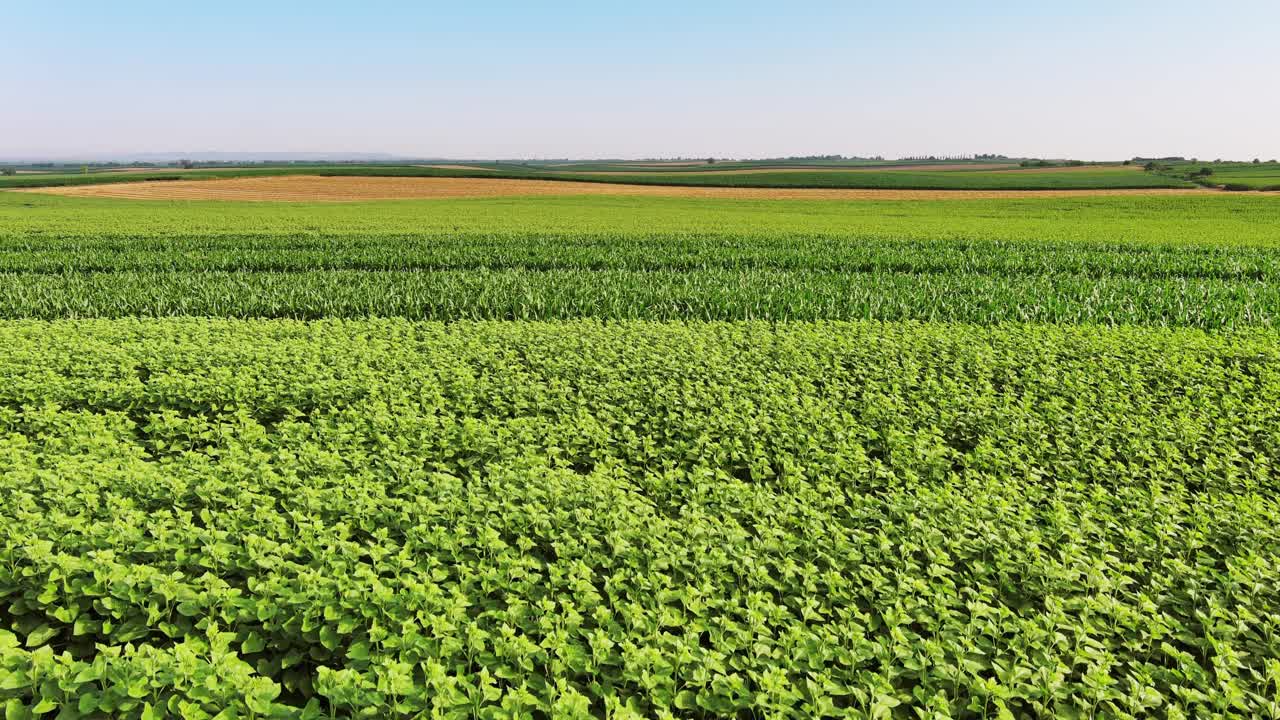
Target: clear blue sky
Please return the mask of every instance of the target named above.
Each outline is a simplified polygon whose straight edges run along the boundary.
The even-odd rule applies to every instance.
[[[1110,158],[1157,154],[1241,158],[1280,156],[1280,0],[983,2],[753,2],[428,2],[158,1],[5,0],[0,6],[0,34],[5,52],[0,79],[0,156],[152,151],[362,151],[465,158],[706,156],[743,157],[822,153],[903,155],[990,152],[1047,157]]]

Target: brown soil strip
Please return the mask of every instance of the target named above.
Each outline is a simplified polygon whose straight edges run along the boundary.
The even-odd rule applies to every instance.
[[[296,176],[245,177],[210,180],[119,183],[23,189],[14,191],[73,196],[155,200],[197,200],[339,202],[411,199],[582,195],[649,196],[725,199],[904,200],[1046,198],[1110,195],[1165,195],[1204,194],[1213,190],[1187,189],[1003,191],[931,190],[691,187],[491,178],[377,177],[344,176],[340,177]]]

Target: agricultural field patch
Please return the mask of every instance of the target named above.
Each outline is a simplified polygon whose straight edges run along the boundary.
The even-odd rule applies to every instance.
[[[401,320],[318,321],[125,320],[0,323],[0,608],[0,699],[11,708],[75,708],[80,714],[291,717],[539,714],[551,717],[892,717],[891,709],[957,716],[1204,716],[1218,711],[1265,717],[1276,680],[1280,514],[1272,460],[1280,450],[1280,338],[1272,331],[1207,334],[1196,330],[893,323],[414,323]]]
[[[798,188],[834,188],[999,191],[1136,189],[1153,188],[1185,188],[1193,186],[1188,180],[1120,166],[1073,168],[1022,168],[974,170],[959,166],[936,170],[921,170],[914,167],[886,168],[812,168],[750,169],[749,173],[729,170],[690,170],[679,172],[649,172],[621,173],[597,176],[583,172],[560,172],[543,174],[564,179],[594,179],[615,183],[696,186]]]
[[[711,201],[661,198],[528,198],[338,205],[227,203],[124,203],[112,200],[41,197],[39,203],[0,205],[10,236],[0,236],[6,281],[0,288],[0,314],[15,317],[182,315],[301,317],[388,315],[438,319],[458,317],[548,319],[580,317],[675,319],[904,319],[1175,324],[1206,327],[1273,323],[1277,310],[1276,205],[1261,198],[1222,194],[1191,197],[869,203]]]
[[[488,167],[482,167],[474,165],[452,164],[427,164],[419,166],[421,167],[442,169],[451,170],[482,171],[491,172],[496,169]]]
[[[919,164],[894,166],[890,165],[867,167],[863,168],[842,166],[803,166],[783,167],[773,166],[727,169],[719,169],[714,165],[704,165],[697,171],[699,175],[732,175],[783,172],[886,172],[907,170],[926,171],[951,171],[984,170],[1016,168],[1016,164],[1002,163],[972,163],[963,165],[952,164],[928,165]],[[627,165],[614,170],[572,171],[576,174],[603,175],[615,175],[632,173],[636,167],[663,167],[655,166]]]
[[[1198,189],[1137,188],[1092,190],[1070,189],[1035,191],[1003,190],[960,190],[938,191],[899,189],[879,189],[729,187],[647,184],[635,185],[552,179],[468,178],[285,175],[117,184],[86,184],[20,189],[14,192],[126,199],[278,201],[299,202],[337,202],[405,199],[555,195],[605,195],[681,197],[719,199],[916,200],[960,200],[1014,198],[1025,192],[1038,192],[1040,197],[1068,197],[1098,194],[1194,194],[1206,192]]]
[[[1280,164],[1271,163],[1261,164],[1244,164],[1225,166],[1218,166],[1214,168],[1214,175],[1210,177],[1211,182],[1225,186],[1231,186],[1240,185],[1253,190],[1280,191]]]
[[[1156,163],[1153,172],[1166,176],[1187,179],[1203,185],[1237,192],[1246,191],[1280,192],[1280,164],[1274,161],[1266,162],[1215,162],[1179,161],[1170,163]]]
[[[568,165],[493,162],[450,165],[293,165],[189,169],[137,169],[126,172],[61,173],[0,177],[0,189],[167,181],[174,182],[221,179],[256,179],[302,176],[374,178],[431,178],[530,179],[634,185],[783,189],[853,189],[1008,191],[1198,188],[1189,178],[1171,174],[1142,172],[1142,168],[1112,165],[1036,168],[988,168],[989,163],[877,163],[873,162],[789,163],[730,162],[706,166],[674,166],[664,169],[660,167],[598,163],[580,163]],[[132,192],[126,189],[111,189],[107,193]],[[717,197],[747,197],[730,194]],[[636,194],[635,190],[616,191]]]
[[[869,191],[857,200],[702,196],[735,188],[640,188],[689,196],[616,195],[614,185],[581,183],[602,193],[327,202],[137,199],[0,191],[0,589],[0,703],[9,717],[416,717],[679,718],[1267,716],[1280,675],[1280,509],[1274,465],[1280,443],[1280,204],[1267,194],[1202,191],[928,193]],[[96,187],[325,183],[330,186],[557,181],[360,175],[257,176]]]
[[[197,316],[305,318],[391,316],[425,319],[764,319],[781,320],[862,319],[986,322],[1119,323],[1205,327],[1272,326],[1280,315],[1280,206],[1266,198],[1229,194],[962,201],[744,201],[632,197],[507,198],[340,204],[122,201],[10,193],[0,203],[0,317]]]

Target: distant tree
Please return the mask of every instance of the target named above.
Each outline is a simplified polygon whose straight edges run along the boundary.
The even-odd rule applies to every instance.
[[[186,169],[190,169],[194,167],[194,162],[189,159],[182,159],[177,162],[180,168]]]
[[[706,163],[709,164],[715,164],[716,160],[715,158],[711,157],[707,158],[706,159]]]
[[[1126,166],[1130,166],[1133,162],[1130,160],[1124,160],[1122,164],[1122,165]]]
[[[17,173],[16,169],[12,168],[4,168],[2,172],[4,176],[13,176]]]
[[[1199,177],[1206,177],[1212,175],[1214,172],[1212,168],[1206,167],[1201,167],[1192,175]]]
[[[1260,162],[1261,162],[1259,158],[1255,158],[1254,160],[1253,158],[1252,164],[1260,164]]]

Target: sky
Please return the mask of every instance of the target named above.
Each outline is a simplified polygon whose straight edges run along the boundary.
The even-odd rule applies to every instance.
[[[894,157],[994,153],[1023,157],[1103,159],[1169,155],[1238,159],[1280,157],[1280,1],[1109,0],[952,2],[647,0],[643,2],[440,2],[241,0],[193,3],[165,1],[4,0],[0,5],[0,157],[77,156],[147,152],[377,152],[416,157],[497,158],[769,157],[822,154]]]

